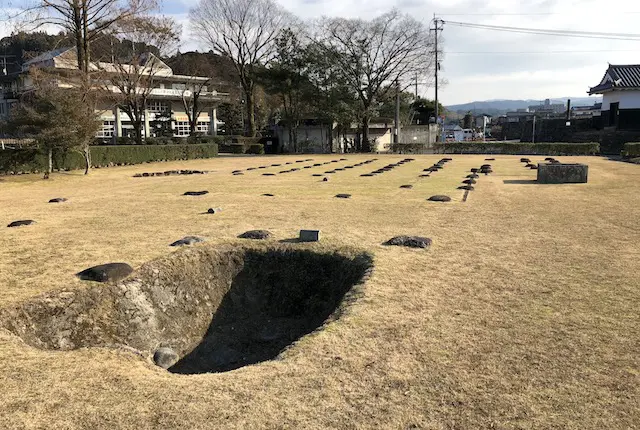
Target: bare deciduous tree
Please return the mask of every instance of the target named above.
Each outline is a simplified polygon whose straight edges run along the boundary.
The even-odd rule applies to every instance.
[[[287,27],[293,17],[273,0],[200,0],[198,6],[191,10],[190,15],[194,33],[214,52],[232,59],[237,70],[242,88],[245,94],[249,133],[251,137],[256,135],[255,107],[255,82],[257,69],[269,63],[273,58],[276,52],[275,41],[282,29]]]
[[[369,133],[369,124],[378,102],[390,90],[392,82],[426,75],[433,68],[432,42],[428,31],[422,23],[395,10],[368,21],[357,19],[325,18],[319,22],[316,41],[341,68],[347,81],[360,99],[362,135],[362,150],[370,150]]]
[[[74,36],[79,69],[88,74],[90,67],[90,44],[117,23],[154,10],[158,5],[158,0],[35,0],[30,4],[28,4],[13,18],[20,22],[21,27],[35,28],[45,25],[51,25],[61,28]]]
[[[157,78],[169,70],[165,63],[149,52],[137,53],[133,50],[133,46],[140,44],[151,45],[157,47],[161,53],[167,53],[176,48],[181,30],[174,20],[164,17],[134,17],[120,21],[113,27],[125,40],[131,41],[132,49],[129,56],[117,55],[113,63],[100,64],[102,88],[104,96],[122,109],[129,117],[133,126],[136,143],[142,143],[144,137],[142,132],[145,120],[145,112]],[[127,61],[119,60],[128,57]]]
[[[69,77],[39,69],[31,69],[30,76],[33,86],[22,95],[19,103],[11,112],[8,122],[8,128],[21,136],[33,137],[41,148],[45,150],[48,156],[48,169],[45,175],[45,180],[51,174],[53,165],[53,150],[76,150],[82,152],[85,160],[85,175],[89,170],[91,161],[90,157],[89,146],[100,126],[99,113],[96,109],[97,104],[96,91],[86,86],[84,81],[78,80],[76,75]]]
[[[188,78],[182,93],[182,100],[184,109],[189,123],[190,131],[190,135],[193,136],[196,134],[198,119],[206,106],[205,104],[201,102],[200,97],[207,89],[207,85],[211,84],[211,78],[204,78],[198,77],[195,73]]]

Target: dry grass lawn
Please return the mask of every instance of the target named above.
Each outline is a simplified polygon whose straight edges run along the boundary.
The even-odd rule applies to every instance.
[[[347,161],[267,178],[261,173],[285,170],[284,163],[301,157],[231,157],[94,170],[87,178],[74,171],[43,181],[34,176],[6,177],[0,184],[0,306],[10,306],[46,291],[84,286],[73,274],[91,265],[122,260],[135,266],[175,251],[168,244],[188,234],[207,237],[207,246],[236,241],[235,236],[249,229],[270,229],[278,240],[295,237],[300,227],[321,229],[323,246],[356,246],[375,254],[375,271],[364,287],[364,296],[342,319],[301,340],[278,359],[224,373],[186,376],[168,373],[132,353],[99,348],[63,352],[35,350],[7,331],[0,330],[0,428],[258,429],[262,428],[347,429],[632,429],[640,426],[640,167],[593,157],[559,157],[563,161],[589,163],[589,184],[535,185],[535,172],[524,168],[515,156],[496,156],[493,175],[481,177],[466,203],[461,202],[463,191],[455,189],[470,169],[484,163],[484,156],[452,156],[454,161],[428,179],[417,176],[441,157],[425,156],[378,177],[358,176],[404,157],[380,155],[375,163],[332,174],[326,183],[310,175],[373,157],[349,154]],[[402,233],[433,238],[429,251],[381,246],[388,238]],[[135,173],[179,168],[210,169],[209,175],[133,178]],[[284,166],[246,172],[244,176],[231,176],[231,171],[274,162]],[[3,226],[17,219],[36,219],[36,225],[10,229]],[[449,194],[454,201],[446,204],[425,201],[431,194]],[[205,197],[183,197],[183,191],[210,190]],[[208,207],[223,207],[221,214],[201,215]],[[69,198],[65,204],[47,204],[54,196]],[[352,199],[334,199],[336,193],[351,193]],[[315,162],[326,161],[336,156],[311,156]],[[411,183],[414,189],[398,188]]]

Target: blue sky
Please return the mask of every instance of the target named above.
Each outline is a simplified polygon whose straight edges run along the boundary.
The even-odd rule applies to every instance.
[[[640,64],[640,41],[583,39],[511,33],[458,27],[445,23],[443,35],[445,55],[442,64],[442,76],[449,82],[440,90],[440,98],[444,105],[487,99],[540,99],[569,96],[585,96],[589,86],[597,85],[608,64]],[[377,0],[277,0],[282,6],[303,19],[313,19],[324,15],[350,17],[371,18],[395,7],[428,25],[434,13],[446,21],[453,21],[519,27],[624,33],[640,33],[637,23],[640,18],[640,4],[627,0],[604,3],[600,0],[451,0],[445,1],[423,0],[398,0],[394,2]],[[173,17],[182,23],[184,32],[182,50],[192,49],[209,50],[191,36],[188,23],[188,10],[197,4],[197,0],[165,0],[162,4],[162,12]],[[424,96],[433,97],[433,89],[422,85],[418,91]]]

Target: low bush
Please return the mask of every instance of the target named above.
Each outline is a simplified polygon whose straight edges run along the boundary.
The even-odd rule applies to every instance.
[[[226,136],[216,136],[201,135],[197,136],[192,136],[188,138],[188,144],[214,144],[221,145],[226,144],[230,142],[230,138]]]
[[[629,142],[624,144],[622,155],[627,158],[631,158],[640,157],[640,142]]]
[[[166,145],[129,145],[91,146],[91,161],[92,167],[104,167],[112,165],[135,164],[158,161],[206,158],[218,156],[218,144],[200,144],[176,145],[168,144]],[[0,173],[25,172],[41,172],[47,170],[47,158],[44,152],[36,148],[27,149],[9,150],[0,151]],[[80,152],[68,150],[53,150],[53,163],[54,169],[65,170],[84,169],[84,157]]]
[[[535,143],[519,142],[515,143],[509,142],[454,142],[450,143],[436,143],[434,147],[437,151],[442,153],[463,154],[504,154],[545,155],[594,155],[599,153],[600,149],[599,143]]]
[[[135,140],[129,137],[121,136],[116,138],[116,144],[119,145],[130,145],[135,144]]]
[[[259,143],[261,138],[259,137],[236,136],[232,136],[231,139],[232,143],[236,143],[245,145],[247,147],[252,144],[257,144]]]
[[[149,145],[164,145],[173,144],[173,142],[172,138],[168,137],[149,137],[144,139],[144,144]]]
[[[259,144],[250,144],[246,151],[247,154],[257,154],[261,155],[265,153],[264,146],[265,145]]]
[[[240,143],[227,143],[219,145],[219,152],[221,153],[244,154],[246,149],[244,144]]]

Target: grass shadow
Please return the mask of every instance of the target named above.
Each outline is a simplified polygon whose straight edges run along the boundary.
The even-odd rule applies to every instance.
[[[538,183],[536,179],[518,179],[516,180],[503,180],[503,183],[506,184],[536,184]]]
[[[288,238],[290,239],[285,239],[279,240],[279,243],[304,243],[298,238]]]

